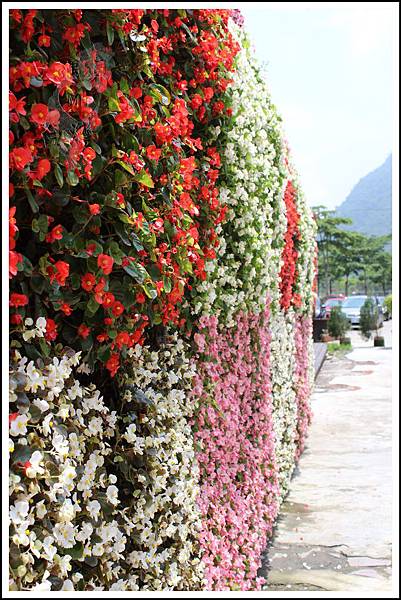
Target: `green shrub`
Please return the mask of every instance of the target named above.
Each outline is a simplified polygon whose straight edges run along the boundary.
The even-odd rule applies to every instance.
[[[392,294],[389,295],[384,298],[384,305],[385,311],[390,319],[391,315],[392,317]]]
[[[347,318],[338,305],[332,308],[328,322],[328,329],[329,335],[337,339],[344,337],[345,333],[349,330],[349,323]]]
[[[373,330],[377,330],[378,318],[378,310],[376,304],[372,298],[367,298],[361,308],[360,313],[360,327],[361,335],[366,339],[370,339]]]

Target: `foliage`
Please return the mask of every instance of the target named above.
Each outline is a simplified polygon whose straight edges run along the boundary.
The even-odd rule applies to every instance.
[[[367,236],[358,232],[347,229],[352,223],[351,219],[335,216],[336,212],[318,206],[313,208],[316,218],[318,229],[317,241],[319,249],[319,259],[320,289],[325,295],[331,293],[334,287],[339,290],[340,282],[343,282],[345,295],[349,295],[349,286],[352,275],[358,275],[365,294],[369,293],[368,288],[382,289],[384,294],[391,282],[391,255],[386,249],[392,235],[377,236]]]
[[[334,306],[331,310],[329,319],[328,320],[328,331],[329,335],[337,339],[344,337],[345,333],[349,330],[350,326],[349,322],[346,316],[342,311],[341,306]]]
[[[384,300],[384,306],[387,314],[390,318],[392,315],[392,296],[391,294],[387,296],[386,296]]]
[[[10,219],[12,291],[24,296],[25,303],[13,306],[12,320],[17,331],[22,317],[47,317],[50,328],[44,340],[55,339],[83,350],[89,367],[103,364],[114,377],[131,346],[143,342],[150,327],[161,324],[190,325],[188,313],[184,316],[179,309],[185,294],[195,280],[206,278],[205,264],[214,258],[217,244],[215,227],[224,217],[216,186],[221,160],[209,133],[210,126],[224,128],[230,113],[225,93],[238,47],[227,28],[229,11],[197,10],[66,10],[11,10],[10,127],[11,208]],[[23,342],[25,353],[33,355],[29,343]]]
[[[378,310],[376,302],[371,298],[367,298],[362,306],[360,310],[360,329],[362,336],[366,339],[370,339],[373,329],[377,332],[378,318]]]

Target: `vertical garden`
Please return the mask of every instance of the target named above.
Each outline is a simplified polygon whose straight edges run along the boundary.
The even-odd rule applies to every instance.
[[[265,583],[257,572],[295,465],[303,449],[311,415],[309,401],[313,378],[311,327],[315,272],[315,225],[297,178],[279,118],[263,75],[252,54],[238,10],[64,10],[10,10],[10,205],[9,212],[10,340],[10,590],[257,590]]]

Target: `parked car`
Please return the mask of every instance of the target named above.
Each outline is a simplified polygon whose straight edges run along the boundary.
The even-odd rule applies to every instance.
[[[390,316],[388,312],[388,308],[385,302],[385,296],[376,296],[376,302],[377,302],[379,306],[381,306],[383,314],[383,319],[386,320],[384,321],[389,320]]]
[[[346,297],[342,295],[338,295],[334,296],[334,295],[326,298],[324,302],[323,301],[321,316],[325,318],[329,318],[330,316],[331,309],[335,306],[341,306],[344,301]]]
[[[356,296],[351,296],[346,299],[342,304],[342,310],[350,322],[351,326],[359,327],[360,317],[360,310],[368,296],[364,295],[360,295]],[[384,319],[383,316],[383,310],[382,308],[375,298],[374,299],[376,302],[378,309],[378,328],[382,327]]]

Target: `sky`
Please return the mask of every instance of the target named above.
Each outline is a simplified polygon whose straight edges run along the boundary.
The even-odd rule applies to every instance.
[[[252,6],[244,5],[241,11],[245,19],[244,27],[248,31],[259,62],[265,65],[272,99],[283,119],[284,128],[303,189],[310,205],[324,205],[331,209],[341,204],[359,179],[383,163],[392,150],[394,123],[393,109],[394,99],[394,33],[395,3],[329,3],[299,3],[269,2]]]

